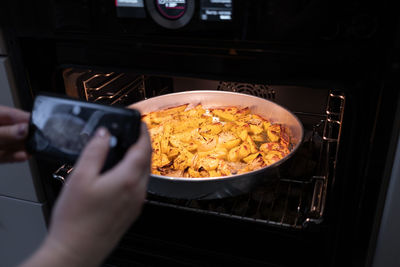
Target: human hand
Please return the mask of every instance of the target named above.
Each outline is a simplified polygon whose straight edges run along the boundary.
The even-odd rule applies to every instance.
[[[4,106],[0,106],[0,163],[13,162],[17,162],[24,161],[28,159],[28,155],[25,150],[24,146],[24,142],[27,136],[28,132],[28,125],[30,114],[27,112],[17,109],[9,107]]]
[[[145,198],[150,170],[151,155],[152,149],[146,126],[142,123],[140,138],[128,151],[122,161],[116,166],[100,175],[109,147],[109,133],[104,129],[98,131],[83,151],[60,196],[55,206],[51,220],[49,233],[38,257],[39,261],[32,260],[24,266],[35,266],[35,262],[41,266],[98,266],[112,250],[123,234],[140,213]],[[39,259],[48,258],[45,262]]]

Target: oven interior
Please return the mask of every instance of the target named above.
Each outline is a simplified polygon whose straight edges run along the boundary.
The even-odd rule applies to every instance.
[[[220,90],[238,92],[258,96],[275,102],[287,108],[296,114],[302,122],[305,130],[305,136],[303,144],[296,154],[291,158],[287,168],[280,170],[278,174],[280,179],[274,184],[266,184],[244,195],[222,199],[210,200],[187,200],[166,198],[148,194],[147,205],[151,205],[165,207],[236,220],[252,222],[290,229],[303,229],[323,222],[327,198],[335,180],[335,171],[342,124],[345,107],[345,95],[343,91],[332,88],[317,88],[293,86],[260,84],[171,76],[147,75],[127,72],[101,71],[86,68],[68,67],[62,70],[62,80],[67,95],[88,101],[112,105],[126,106],[135,102],[155,96],[175,92],[195,90]],[[52,176],[59,177],[69,173],[71,167],[63,165]]]

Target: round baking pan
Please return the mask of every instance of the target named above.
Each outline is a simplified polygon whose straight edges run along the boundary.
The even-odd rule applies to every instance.
[[[289,128],[292,148],[290,153],[280,160],[274,163],[257,170],[242,174],[218,177],[200,178],[189,178],[171,177],[151,174],[148,190],[149,193],[165,197],[185,199],[208,199],[223,198],[243,194],[248,192],[259,184],[278,179],[277,172],[279,167],[295,153],[303,140],[304,132],[303,126],[299,119],[289,110],[275,103],[265,99],[249,95],[232,92],[218,91],[189,91],[164,95],[141,101],[129,106],[131,108],[136,108],[143,114],[176,106],[185,104],[189,104],[189,108],[201,104],[205,109],[212,108],[232,106],[245,107],[250,107],[251,113],[259,115],[273,122],[279,123]]]

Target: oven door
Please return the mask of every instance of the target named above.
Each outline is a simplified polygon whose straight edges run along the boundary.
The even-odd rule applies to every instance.
[[[143,99],[172,92],[205,89],[224,90],[249,93],[273,100],[287,107],[299,117],[305,127],[307,139],[292,167],[281,173],[279,183],[237,197],[212,201],[185,201],[149,195],[142,216],[125,235],[106,263],[110,266],[173,264],[178,265],[220,265],[227,263],[250,265],[291,266],[295,265],[324,266],[345,266],[350,262],[355,266],[363,266],[368,259],[368,247],[374,240],[371,235],[378,202],[389,179],[384,165],[394,159],[389,146],[392,135],[394,112],[398,105],[395,77],[384,78],[384,67],[380,68],[386,44],[385,33],[377,29],[382,35],[366,35],[365,39],[360,39],[359,32],[350,30],[342,35],[331,35],[324,39],[312,38],[308,41],[296,35],[281,38],[276,35],[278,41],[267,40],[268,27],[253,20],[238,20],[226,26],[226,32],[208,25],[206,32],[200,24],[189,24],[187,28],[177,31],[161,29],[145,20],[136,23],[103,13],[102,4],[93,6],[89,5],[70,13],[82,20],[57,20],[57,22],[79,22],[77,27],[56,28],[50,17],[44,16],[31,27],[6,29],[7,43],[21,101],[25,109],[31,109],[33,97],[40,91],[53,92],[104,103],[128,105]],[[62,186],[52,176],[60,167],[37,161],[38,170],[44,186],[46,199],[51,206],[57,197]],[[390,21],[382,29],[393,29]],[[256,11],[247,5],[249,15]],[[91,9],[94,17],[86,16]]]
[[[364,93],[365,87],[343,87],[339,90],[327,81],[296,82],[296,85],[270,85],[260,78],[259,74],[246,72],[247,79],[233,79],[228,69],[226,73],[202,74],[192,69],[187,72],[166,67],[161,74],[160,68],[166,59],[143,54],[137,59],[139,51],[133,51],[130,55],[138,65],[126,65],[118,61],[118,54],[108,54],[108,49],[78,47],[89,54],[96,53],[104,55],[96,58],[77,59],[77,47],[71,43],[43,40],[26,39],[20,42],[24,49],[20,61],[16,60],[14,66],[21,92],[25,97],[25,106],[29,108],[34,95],[40,91],[55,92],[102,103],[128,105],[145,98],[176,91],[206,89],[229,90],[248,93],[271,99],[295,112],[305,126],[307,139],[292,167],[281,174],[279,183],[238,197],[213,201],[185,201],[149,195],[142,216],[127,233],[107,262],[112,266],[122,266],[133,263],[161,263],[201,265],[207,263],[228,262],[256,265],[269,264],[284,266],[309,263],[311,252],[315,266],[327,264],[327,259],[345,260],[352,246],[360,241],[361,234],[370,233],[369,223],[359,230],[350,246],[346,241],[346,236],[355,234],[350,231],[364,214],[372,214],[365,205],[361,211],[357,207],[357,203],[370,203],[370,198],[366,200],[365,189],[377,195],[377,191],[359,171],[364,169],[371,152],[371,147],[388,148],[380,143],[387,143],[387,138],[374,139],[370,144],[380,94],[385,91],[376,90],[368,94]],[[52,177],[60,166],[38,161],[37,165],[44,184],[47,199],[52,206],[62,186]],[[151,62],[159,69],[152,71],[142,65]],[[357,259],[364,262],[366,253],[363,249]],[[382,119],[386,122],[393,115],[388,112]],[[26,77],[21,68],[29,70]],[[389,96],[384,100],[393,105]],[[186,65],[193,61],[188,56]],[[31,94],[22,88],[31,88]]]

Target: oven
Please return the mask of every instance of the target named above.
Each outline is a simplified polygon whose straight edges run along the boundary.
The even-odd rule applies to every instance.
[[[276,174],[277,181],[260,185],[249,193],[215,200],[177,199],[148,194],[143,214],[131,227],[105,262],[103,266],[158,266],[162,265],[189,266],[217,266],[231,264],[246,266],[364,266],[372,263],[398,138],[398,83],[399,65],[396,53],[397,17],[390,5],[356,1],[329,3],[318,1],[202,0],[198,1],[102,0],[59,0],[36,3],[7,1],[6,6],[14,16],[8,16],[3,28],[17,85],[17,94],[23,108],[30,109],[35,95],[41,92],[59,93],[87,101],[113,105],[128,106],[141,100],[171,93],[198,90],[213,90],[245,93],[270,100],[287,108],[301,120],[305,133],[303,143],[288,164]],[[34,159],[36,183],[42,190],[44,202],[49,206],[49,214],[62,186],[60,182],[71,171],[71,166]]]

